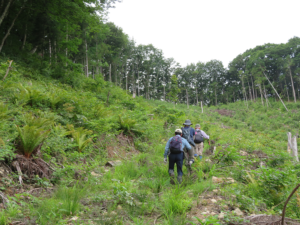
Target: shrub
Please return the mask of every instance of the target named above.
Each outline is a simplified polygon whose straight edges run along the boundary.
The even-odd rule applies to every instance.
[[[78,152],[82,152],[88,145],[92,140],[92,138],[86,138],[86,136],[91,134],[94,133],[90,130],[87,130],[82,127],[81,127],[71,132],[72,136],[78,147]]]
[[[21,128],[18,125],[17,127],[16,125],[19,136],[21,144],[21,146],[19,148],[26,157],[29,158],[33,152],[35,150],[36,150],[39,145],[45,140],[47,136],[50,132],[50,130],[44,130],[44,128],[38,128],[37,126],[33,126],[25,125],[25,126]]]

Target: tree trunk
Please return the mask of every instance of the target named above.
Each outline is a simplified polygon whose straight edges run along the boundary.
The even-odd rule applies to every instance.
[[[261,96],[262,105],[264,106],[263,96],[262,91],[261,84],[259,84],[259,88]]]
[[[291,132],[288,132],[287,134],[288,138],[287,151],[290,155],[291,152],[291,147],[290,147],[292,135]]]
[[[289,68],[289,72],[291,80],[293,94],[295,104],[296,102],[296,96],[294,87],[294,83],[293,80],[290,66],[287,68]]]
[[[251,89],[249,83],[249,81],[247,80],[249,92],[249,97],[252,102],[253,100],[253,98],[251,93]]]
[[[85,61],[86,65],[86,77],[89,77],[89,70],[88,55],[88,50],[87,41],[85,37],[85,41],[86,53],[86,63]]]
[[[267,97],[266,92],[265,85],[263,84],[264,91],[264,95],[266,100],[267,107],[270,106],[271,108],[271,105]]]
[[[253,97],[255,103],[256,101],[256,99],[254,89],[254,85],[252,75],[251,76],[252,85]]]
[[[128,76],[127,67],[126,65],[125,71],[126,85],[126,93],[128,89]]]
[[[11,24],[11,25],[3,38],[0,46],[0,53],[2,49],[5,41],[10,34],[10,32],[12,28],[13,27],[15,22],[19,15],[22,11],[24,7],[24,4],[26,3],[24,3],[19,11],[16,15],[14,19]],[[8,4],[10,4],[9,2]]]
[[[138,96],[140,96],[140,91],[139,82],[140,84],[139,75],[139,67],[136,69],[138,69],[137,74],[138,72]]]
[[[55,48],[54,46],[55,54],[55,65],[57,62],[57,56],[56,45],[56,41],[54,41],[54,44]]]
[[[246,91],[244,86],[243,77],[242,75],[242,84],[243,92],[242,90],[243,93],[244,101],[246,104],[246,105],[248,109],[248,105]]]
[[[203,112],[203,107],[202,102],[201,100],[201,104],[202,114]]]
[[[25,32],[23,42],[21,50],[22,49],[23,51],[26,43],[27,35],[27,24],[26,22]]]
[[[296,135],[292,137],[290,138],[292,139],[288,140],[288,144],[290,148],[292,151],[292,155],[297,163],[298,162],[299,162],[298,154],[297,143],[297,137]],[[288,132],[288,138],[290,136],[292,135],[290,134],[289,133],[291,132]]]
[[[281,98],[272,84],[268,78],[263,71],[264,76],[267,78],[267,79],[270,84],[277,95],[280,100],[287,111],[288,111],[288,110],[285,105]]]
[[[109,81],[112,82],[111,73],[111,63],[109,66]]]
[[[285,82],[285,83],[287,95],[288,102],[289,102],[289,98],[288,87],[285,79],[284,78]]]
[[[217,99],[216,86],[215,89],[215,104],[217,107]]]
[[[198,105],[198,95],[197,86],[196,89],[196,105]]]
[[[8,10],[10,6],[13,1],[14,0],[8,0],[7,4],[0,18],[0,27],[2,23],[8,12]],[[2,0],[1,7],[2,9],[3,3],[3,2]]]
[[[187,109],[189,109],[189,98],[187,88],[186,89],[186,97]]]
[[[67,23],[66,34],[66,44],[68,44],[68,25]],[[68,65],[67,61],[68,55],[68,49],[66,46],[66,68]]]
[[[50,63],[51,66],[51,61],[52,57],[51,59],[52,55],[51,49],[52,51],[51,46],[51,39],[49,39],[49,51]]]

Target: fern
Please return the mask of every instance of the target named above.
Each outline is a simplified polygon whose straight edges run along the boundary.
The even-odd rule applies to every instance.
[[[52,93],[48,95],[49,101],[51,105],[52,110],[53,109],[56,109],[59,103],[61,103],[63,100],[61,96],[54,93]]]
[[[136,120],[131,119],[127,117],[122,117],[120,114],[119,117],[119,121],[118,121],[120,126],[120,130],[123,130],[125,132],[130,132],[134,127],[136,123]]]
[[[71,134],[71,131],[68,131],[60,124],[53,126],[53,130],[55,133],[56,134],[61,137],[63,137]]]
[[[83,151],[92,140],[92,138],[86,138],[87,135],[92,134],[92,131],[84,129],[84,128],[81,127],[72,132],[72,137],[73,137],[75,141],[78,146],[78,151],[81,152]]]
[[[34,150],[45,140],[47,136],[50,132],[50,130],[44,130],[44,128],[38,128],[37,126],[33,126],[25,125],[25,126],[21,128],[18,126],[16,126],[18,131],[21,143],[21,149],[20,149],[24,155],[28,158],[29,158]]]
[[[40,116],[38,117],[31,113],[30,113],[23,115],[23,120],[26,126],[27,125],[31,127],[44,128],[49,128],[54,122],[54,116],[52,115],[47,115],[44,113],[40,113]]]
[[[9,113],[8,106],[6,105],[2,102],[0,102],[0,118],[3,119],[7,117]]]

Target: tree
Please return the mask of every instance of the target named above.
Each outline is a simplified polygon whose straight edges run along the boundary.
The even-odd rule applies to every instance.
[[[167,95],[167,98],[172,102],[174,102],[174,109],[175,107],[175,106],[178,100],[178,95],[180,92],[180,88],[178,86],[178,81],[176,75],[173,75],[171,78],[171,84],[170,91]]]

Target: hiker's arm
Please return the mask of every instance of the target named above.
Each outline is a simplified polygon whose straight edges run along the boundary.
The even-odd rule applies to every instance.
[[[201,130],[201,132],[202,136],[206,139],[209,139],[209,137],[205,132]]]
[[[167,143],[165,148],[164,157],[165,159],[168,155],[169,149],[171,138],[170,138]]]
[[[185,147],[189,150],[192,148],[188,141],[184,139],[182,143],[183,143],[183,147]]]

